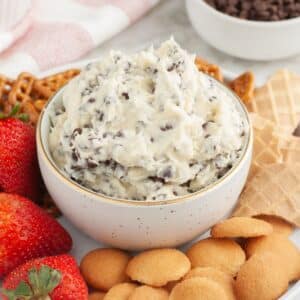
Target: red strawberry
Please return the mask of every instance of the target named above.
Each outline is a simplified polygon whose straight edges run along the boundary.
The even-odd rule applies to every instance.
[[[88,300],[88,289],[80,273],[75,260],[71,255],[60,255],[60,256],[56,256],[41,258],[29,261],[18,267],[7,276],[4,280],[2,294],[6,296],[4,299],[14,300],[21,299],[38,299],[42,300],[46,299],[57,300]]]
[[[15,118],[6,118],[2,119],[0,114],[0,191],[11,193],[15,193],[29,198],[35,201],[39,199],[42,183],[38,165],[36,149],[35,133],[35,129],[31,126]]]
[[[19,265],[31,259],[44,256],[55,255],[68,252],[72,246],[72,239],[66,230],[54,219],[48,215],[39,207],[31,201],[18,195],[0,193],[0,278]]]

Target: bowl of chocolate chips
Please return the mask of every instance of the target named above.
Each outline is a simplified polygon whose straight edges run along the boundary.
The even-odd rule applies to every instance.
[[[298,37],[300,30],[300,0],[186,0],[186,6],[189,18],[193,26],[198,33],[204,40],[217,49],[233,56],[245,59],[256,60],[272,60],[286,58],[300,53],[300,40]]]

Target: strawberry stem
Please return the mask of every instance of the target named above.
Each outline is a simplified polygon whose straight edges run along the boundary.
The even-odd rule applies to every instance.
[[[15,106],[14,106],[9,114],[6,114],[2,112],[0,112],[0,120],[8,118],[10,118],[14,117],[24,122],[28,122],[29,121],[29,117],[28,115],[23,113],[19,113],[21,107],[19,102],[17,102]]]
[[[20,108],[20,104],[18,101],[16,104],[12,109],[9,115],[8,116],[8,117],[12,117],[17,116],[15,115],[19,112]]]
[[[29,270],[28,275],[28,283],[24,281],[20,282],[16,289],[13,290],[5,289],[0,290],[3,295],[7,296],[9,300],[51,300],[49,294],[60,284],[61,280],[61,274],[60,272],[45,265],[42,265],[39,270],[35,268]]]

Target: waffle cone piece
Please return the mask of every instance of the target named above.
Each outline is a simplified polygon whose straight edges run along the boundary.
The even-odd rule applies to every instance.
[[[282,162],[283,154],[281,151],[279,144],[280,144],[280,139],[277,133],[280,129],[276,127],[274,123],[268,120],[263,118],[256,114],[252,113],[250,116],[253,128],[254,134],[253,152],[252,163],[248,180],[250,180],[254,177],[261,168],[269,164],[277,163]]]
[[[299,137],[291,136],[286,136],[282,135],[284,136],[279,136],[279,146],[282,157],[283,162],[289,163],[291,164],[296,163],[300,163],[300,139]]]
[[[235,216],[256,216],[261,214],[278,216],[291,223],[300,226],[300,163],[289,164],[283,163],[284,164],[272,164],[265,166],[259,170],[255,177],[249,180],[245,188],[240,197],[239,203],[233,214]]]
[[[299,123],[300,117],[300,76],[286,70],[280,70],[272,76],[264,86],[255,90],[253,99],[247,103],[247,107],[250,112],[254,112],[267,119],[272,121],[276,124],[283,128],[284,132],[291,135]]]

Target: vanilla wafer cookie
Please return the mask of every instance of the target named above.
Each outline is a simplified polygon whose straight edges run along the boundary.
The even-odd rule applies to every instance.
[[[279,256],[271,252],[266,252],[259,255],[252,256],[240,269],[235,282],[236,299],[245,300],[274,300],[279,298],[288,288],[288,277],[287,272],[283,271],[284,266]]]
[[[250,113],[250,117],[253,128],[254,133],[253,152],[252,163],[248,179],[251,180],[260,169],[265,165],[274,163],[278,163],[282,162],[282,157],[283,155],[279,147],[279,140],[278,133],[280,130],[274,123],[266,119],[265,119],[254,113]]]
[[[272,121],[283,128],[286,133],[290,134],[294,131],[298,124],[300,119],[300,76],[286,70],[280,70],[272,76],[264,86],[256,89],[252,101],[247,103],[247,107],[250,112],[254,112],[267,119]]]
[[[273,233],[280,234],[285,236],[289,236],[293,231],[294,230],[294,226],[281,218],[275,216],[269,215],[262,215],[254,217],[265,221],[272,225],[273,229]]]
[[[225,300],[229,299],[223,287],[218,283],[210,279],[203,277],[195,277],[183,281],[176,285],[172,291],[170,295],[169,300],[215,300],[220,299]]]
[[[185,275],[184,280],[197,277],[210,279],[211,280],[221,285],[225,292],[226,292],[227,298],[229,300],[236,300],[236,298],[234,292],[234,280],[232,276],[226,273],[214,268],[210,267],[197,267],[191,270]]]
[[[156,287],[161,287],[165,285],[171,281],[175,281],[180,279],[190,270],[191,266],[190,260],[188,258],[184,253],[175,249],[163,248],[161,249],[155,249],[146,251],[139,254],[131,259],[128,264],[126,270],[127,275],[134,281],[138,281],[138,282]]]
[[[66,71],[55,74],[41,79],[35,80],[33,88],[33,92],[38,95],[48,99],[49,98],[59,89],[74,77],[78,75],[81,71],[78,69],[71,69]]]
[[[268,235],[273,232],[273,227],[268,223],[264,221],[255,218],[245,217],[234,217],[227,219],[216,224],[212,227],[211,232],[212,237],[217,238],[245,238],[261,236]]]
[[[274,215],[280,217],[289,222],[298,226],[300,226],[300,163],[295,163],[293,164],[273,164],[267,165],[263,168],[250,180],[248,182],[240,197],[239,203],[233,214],[235,216],[255,216],[263,214],[270,215]]]

